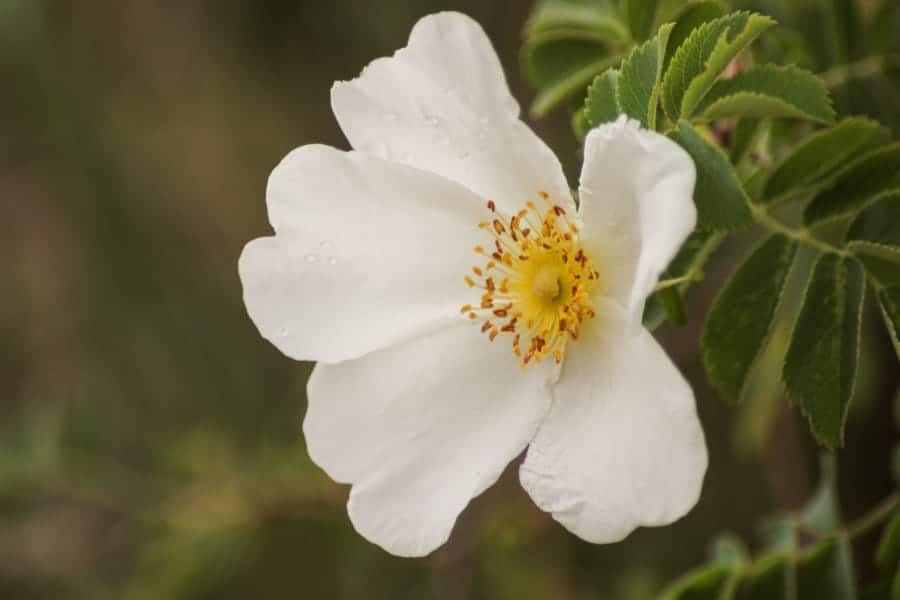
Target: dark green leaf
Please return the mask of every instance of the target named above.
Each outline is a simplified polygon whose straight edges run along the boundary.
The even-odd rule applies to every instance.
[[[763,346],[768,335],[798,244],[784,236],[777,235],[770,238],[755,250],[737,270],[719,294],[710,310],[702,340],[704,363],[711,383],[729,400],[737,401],[756,356]]]
[[[765,125],[767,121],[751,118],[742,118],[738,122],[734,129],[729,150],[729,156],[732,163],[736,165],[740,163],[752,150],[757,141],[766,129]]]
[[[693,31],[676,52],[665,75],[663,86],[663,104],[666,114],[673,120],[690,116],[713,85],[719,75],[736,55],[775,22],[767,17],[746,12],[737,12],[704,24]]]
[[[733,576],[734,566],[725,564],[720,564],[698,569],[682,577],[669,586],[660,596],[660,600],[718,600],[724,590],[728,587]]]
[[[829,448],[842,446],[845,422],[855,383],[862,309],[865,290],[865,276],[861,265],[854,259],[827,253],[821,256],[814,267],[805,294],[799,317],[793,332],[784,367],[783,375],[789,398],[801,407],[817,440]]]
[[[810,225],[849,215],[863,208],[870,202],[887,193],[900,188],[900,144],[896,143],[876,150],[858,159],[840,175],[834,185],[816,196],[804,211],[804,223]]]
[[[660,81],[668,41],[673,25],[668,24],[661,27],[657,35],[634,50],[622,64],[616,90],[616,100],[621,111],[633,118],[639,120],[645,128],[655,129],[658,106]]]
[[[887,327],[898,358],[900,358],[900,286],[895,285],[882,288],[879,292],[879,303],[886,326]]]
[[[809,190],[809,187],[847,163],[850,159],[887,141],[889,136],[887,131],[876,122],[865,118],[849,118],[828,129],[823,130],[809,137],[794,149],[775,169],[766,183],[760,203],[769,204],[778,202],[788,195],[795,196]]]
[[[688,317],[686,304],[683,296],[674,286],[660,291],[657,295],[664,308],[667,319],[679,325],[683,325],[687,323]]]
[[[732,78],[716,82],[708,92],[697,110],[703,117],[711,120],[738,117],[764,118],[791,117],[826,123],[833,121],[834,113],[828,91],[821,79],[809,72],[792,66],[782,67],[771,65],[764,65],[751,68],[736,75]]]
[[[735,596],[735,600],[793,600],[796,596],[794,591],[796,584],[793,566],[788,555],[780,554],[772,554],[759,559],[745,575]]]
[[[726,9],[723,4],[717,1],[704,1],[686,5],[675,19],[676,24],[670,36],[669,45],[671,49],[664,62],[665,72],[675,52],[691,34],[696,28],[705,23],[717,19],[725,15]]]
[[[634,40],[641,41],[646,40],[651,33],[658,7],[658,0],[623,0],[625,17]]]
[[[616,101],[616,93],[619,71],[615,69],[610,69],[595,78],[588,91],[585,107],[585,112],[588,123],[594,127],[615,120],[621,112]]]
[[[848,245],[851,249],[865,252],[889,259],[900,260],[900,189],[881,198],[858,215],[851,225],[846,237]]]
[[[897,512],[886,528],[883,534],[877,550],[876,558],[880,569],[889,574],[894,572],[900,565],[900,512]]]
[[[799,559],[796,567],[797,577],[797,598],[821,600],[857,600],[857,594],[851,553],[849,544],[845,538],[839,537],[820,544]]]
[[[700,228],[719,231],[736,229],[749,223],[751,218],[747,197],[729,160],[722,151],[705,140],[689,123],[682,121],[676,130],[668,134],[690,154],[695,163],[697,174],[697,180],[694,197],[698,212],[698,224]]]

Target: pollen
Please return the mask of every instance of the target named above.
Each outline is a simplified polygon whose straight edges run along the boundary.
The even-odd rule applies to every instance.
[[[522,210],[511,216],[504,216],[493,201],[486,203],[491,218],[477,225],[493,238],[490,244],[476,246],[474,250],[481,260],[470,270],[473,275],[464,275],[466,285],[482,290],[480,304],[463,306],[459,311],[474,323],[480,323],[480,328],[490,342],[505,338],[510,340],[512,351],[519,359],[522,366],[539,363],[548,356],[558,363],[563,360],[568,342],[576,340],[584,323],[595,316],[591,300],[592,293],[599,284],[600,274],[583,247],[578,224],[571,220],[564,208],[553,202],[549,194],[539,190],[536,199],[526,201]]]

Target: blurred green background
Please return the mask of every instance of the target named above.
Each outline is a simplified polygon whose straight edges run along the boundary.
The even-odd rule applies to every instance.
[[[519,0],[398,1],[313,0],[0,0],[0,517],[0,599],[230,599],[335,598],[646,599],[670,578],[705,559],[709,541],[726,529],[753,539],[761,516],[802,505],[817,480],[817,455],[802,418],[783,402],[771,368],[763,373],[746,408],[729,408],[708,389],[698,357],[698,333],[707,304],[751,237],[726,246],[692,296],[692,320],[686,327],[660,329],[662,342],[694,383],[712,459],[702,501],[686,519],[668,528],[638,531],[622,544],[603,547],[582,543],[534,507],[517,484],[514,469],[464,513],[448,545],[424,560],[394,559],[355,534],[345,513],[346,487],[332,482],[308,460],[300,430],[309,366],[286,359],[258,335],[243,309],[235,262],[245,241],[268,233],[264,202],[265,181],[272,167],[293,147],[316,142],[347,146],[329,110],[330,82],[354,77],[368,61],[402,46],[415,19],[439,9],[463,10],[481,22],[498,48],[515,93],[525,107],[530,99],[516,59],[530,3]],[[898,373],[890,345],[873,315],[864,333],[865,374],[846,450],[840,453],[842,495],[849,517],[862,513],[890,490],[890,451],[897,438],[892,408]],[[579,159],[565,113],[534,125],[575,173]]]

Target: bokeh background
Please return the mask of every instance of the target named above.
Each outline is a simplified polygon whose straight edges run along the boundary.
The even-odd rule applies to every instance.
[[[347,147],[328,107],[331,81],[353,78],[368,61],[402,46],[415,19],[435,10],[463,10],[481,22],[498,48],[515,94],[526,107],[531,94],[521,78],[517,55],[530,3],[522,0],[329,0],[1,0],[0,5],[0,599],[403,599],[647,599],[672,577],[705,559],[711,541],[726,530],[757,540],[760,518],[802,505],[816,483],[818,458],[801,416],[783,401],[773,366],[762,365],[754,402],[729,408],[708,388],[700,365],[697,339],[705,310],[728,270],[754,238],[745,236],[725,247],[691,296],[691,321],[684,327],[663,326],[658,336],[694,384],[712,459],[702,501],[686,519],[668,528],[639,531],[617,546],[593,546],[575,539],[534,507],[519,488],[513,469],[464,513],[449,544],[425,560],[394,559],[355,534],[344,512],[348,489],[332,482],[309,461],[300,432],[309,366],[286,359],[256,333],[242,306],[236,263],[244,242],[269,232],[264,207],[265,180],[273,166],[295,146],[316,142]],[[848,518],[863,512],[892,489],[890,457],[897,435],[892,407],[899,376],[890,345],[872,310],[863,334],[864,374],[845,450],[839,454],[841,495]],[[574,174],[579,158],[565,111],[534,125]]]

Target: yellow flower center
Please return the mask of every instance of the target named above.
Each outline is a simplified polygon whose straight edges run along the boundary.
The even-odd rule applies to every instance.
[[[524,366],[532,362],[537,363],[550,354],[558,363],[562,361],[568,340],[577,340],[582,323],[595,315],[591,302],[591,292],[598,283],[599,273],[583,250],[577,225],[569,220],[564,208],[552,203],[545,192],[539,192],[543,209],[530,201],[516,214],[508,218],[498,213],[495,202],[487,202],[493,219],[479,223],[479,227],[489,232],[494,239],[491,247],[476,246],[474,250],[487,261],[481,266],[474,266],[465,279],[468,286],[483,289],[480,306],[465,305],[460,311],[472,320],[481,322],[481,330],[492,341],[504,334],[511,336],[513,351]]]

